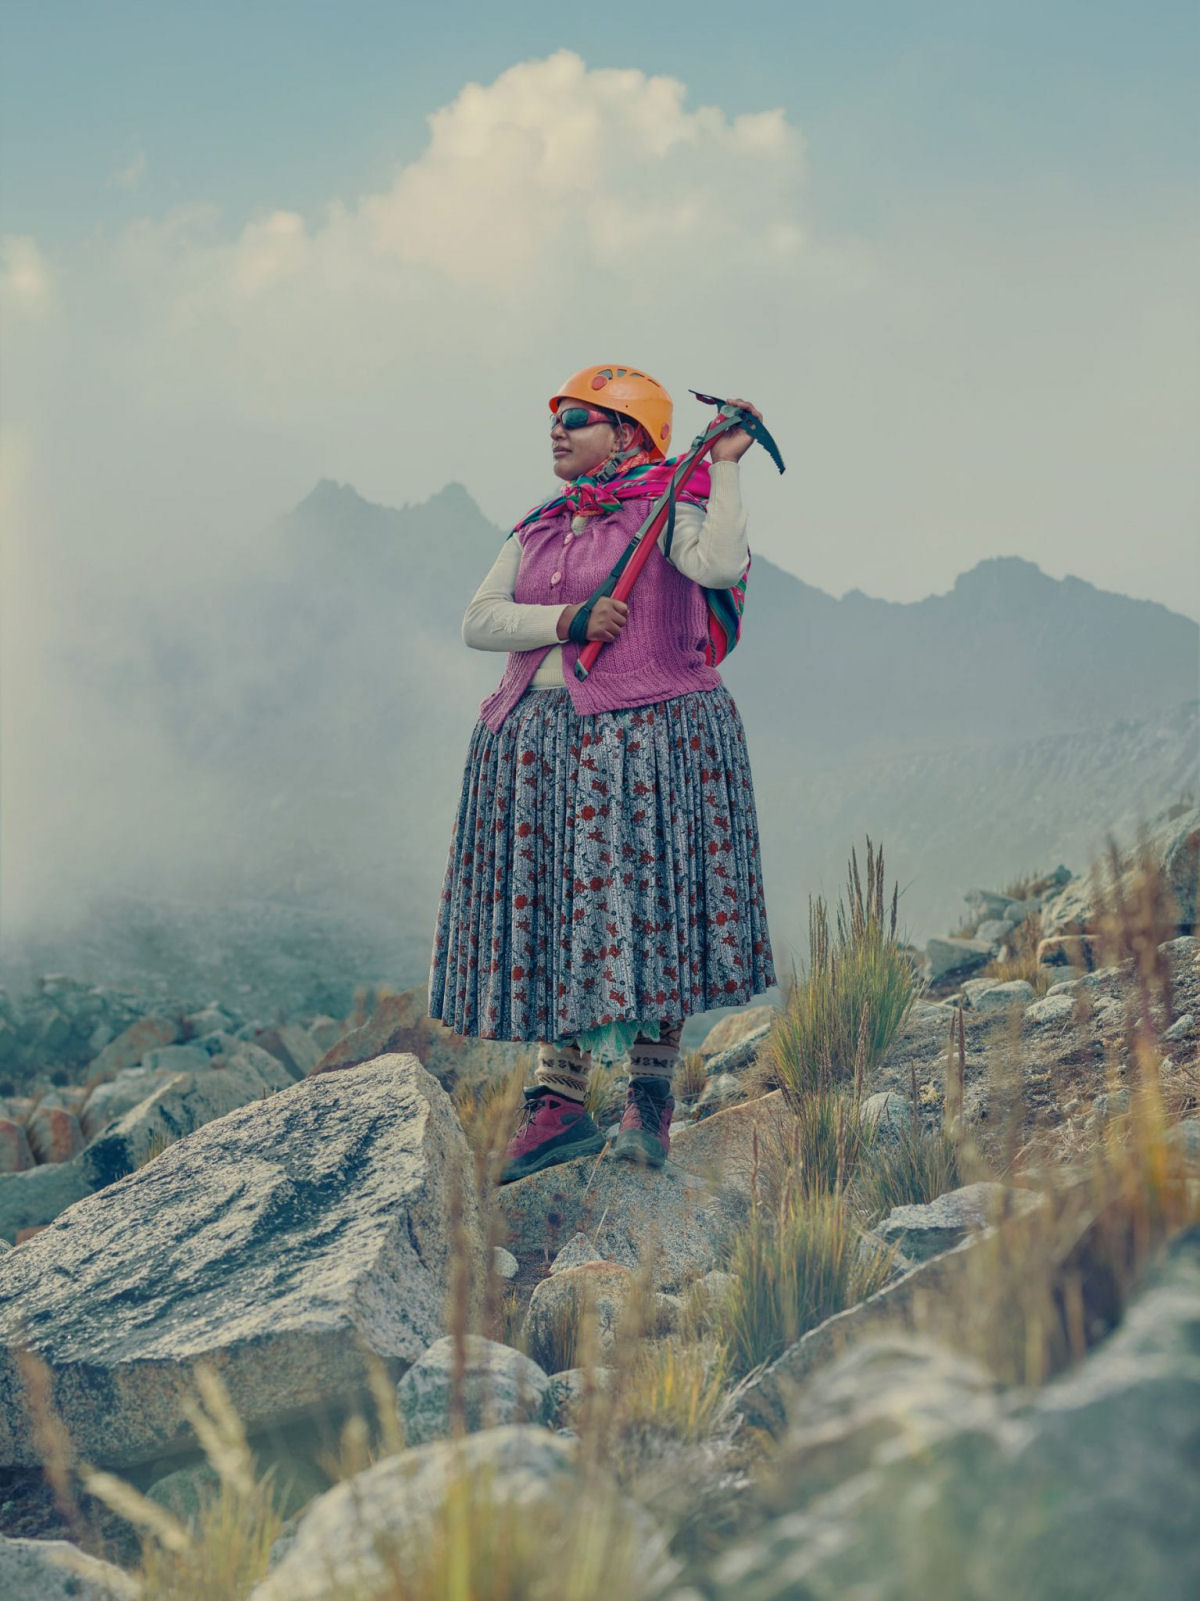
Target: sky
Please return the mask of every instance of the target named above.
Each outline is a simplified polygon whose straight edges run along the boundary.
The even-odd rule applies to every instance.
[[[421,501],[455,478],[504,526],[550,489],[545,399],[570,371],[598,360],[639,363],[677,396],[676,444],[686,444],[703,422],[687,388],[748,396],[762,406],[790,465],[778,482],[761,455],[742,470],[753,545],[815,586],[905,601],[944,591],[979,558],[1008,553],[1197,615],[1198,242],[1197,9],[1191,5],[910,3],[607,4],[601,12],[527,5],[123,3],[10,2],[5,9],[0,137],[0,416],[10,584],[60,552],[69,566],[135,585],[152,569],[185,575],[238,559],[263,525],[328,476],[385,505]]]

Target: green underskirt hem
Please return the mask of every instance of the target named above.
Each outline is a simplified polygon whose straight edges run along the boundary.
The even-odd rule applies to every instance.
[[[569,1039],[555,1042],[560,1046],[573,1046],[585,1053],[591,1053],[594,1065],[612,1065],[626,1056],[635,1039],[640,1035],[647,1040],[657,1042],[660,1037],[660,1023],[656,1020],[636,1020],[612,1022],[583,1032]]]

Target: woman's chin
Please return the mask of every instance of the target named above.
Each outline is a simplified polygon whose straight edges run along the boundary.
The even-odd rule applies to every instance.
[[[555,458],[553,464],[553,470],[556,476],[566,481],[570,481],[575,475],[566,458]]]

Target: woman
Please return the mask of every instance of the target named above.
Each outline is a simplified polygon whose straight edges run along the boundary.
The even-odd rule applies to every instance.
[[[500,686],[483,704],[470,745],[445,876],[431,966],[430,1013],[463,1035],[539,1042],[536,1073],[499,1177],[502,1183],[603,1148],[605,1141],[584,1106],[591,1065],[630,1056],[629,1090],[612,1156],[661,1166],[669,1152],[670,1088],[683,1020],[693,1012],[744,1003],[776,982],[765,913],[752,782],[740,716],[710,657],[706,589],[729,588],[742,578],[748,559],[737,463],[753,441],[744,429],[722,436],[680,495],[673,531],[664,530],[626,604],[604,596],[588,611],[585,604],[612,568],[668,480],[672,403],[663,386],[636,369],[592,366],[574,375],[550,401],[553,471],[566,487],[519,522],[467,608],[462,637],[471,648],[509,652]],[[573,671],[585,639],[603,642],[599,658],[584,682]]]

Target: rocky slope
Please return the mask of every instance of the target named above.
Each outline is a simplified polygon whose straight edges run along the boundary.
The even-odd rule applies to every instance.
[[[589,1594],[653,1601],[860,1594],[882,1601],[935,1592],[957,1601],[1130,1595],[1148,1574],[1156,1596],[1192,1596],[1200,1573],[1194,1522],[1200,1381],[1193,1340],[1200,1295],[1200,941],[1194,933],[1200,817],[1184,809],[1160,819],[1152,857],[1172,887],[1170,936],[1153,948],[1155,970],[1169,980],[1151,1010],[1157,1079],[1171,1123],[1159,1160],[1177,1164],[1182,1227],[1125,1296],[1084,1284],[1080,1353],[1041,1389],[1012,1385],[958,1347],[960,1310],[993,1247],[1032,1270],[1043,1219],[1078,1189],[1092,1154],[1133,1139],[1130,1018],[1142,1004],[1134,958],[1105,965],[1064,940],[1099,939],[1096,887],[1080,877],[970,892],[970,932],[929,942],[920,996],[877,1070],[860,1118],[883,1148],[913,1129],[937,1130],[958,1084],[963,1125],[988,1174],[885,1212],[861,1238],[861,1250],[890,1252],[884,1286],[811,1328],[766,1366],[702,1407],[680,1366],[662,1393],[700,1408],[692,1432],[617,1410],[611,1436],[590,1434],[597,1394],[629,1406],[629,1319],[638,1318],[637,1349],[670,1365],[702,1351],[773,1150],[794,1116],[770,1082],[771,1007],[724,1018],[682,1084],[669,1164],[657,1171],[583,1158],[489,1192],[446,1088],[491,1083],[522,1067],[519,1054],[459,1041],[423,1016],[423,995],[361,994],[353,1014],[259,1025],[216,1003],[192,1012],[149,1009],[58,977],[4,1017],[27,1095],[8,1095],[0,1131],[19,1160],[0,1180],[0,1211],[43,1173],[73,1174],[80,1192],[45,1190],[48,1215],[0,1256],[0,1571],[56,1595],[55,1536],[80,1536],[50,1497],[40,1470],[48,1399],[82,1454],[189,1518],[215,1493],[187,1399],[214,1368],[249,1430],[258,1468],[277,1467],[287,1528],[252,1599],[369,1597],[394,1561],[407,1573],[443,1545],[459,1476],[468,1473],[505,1529],[531,1516],[541,1541],[555,1538],[555,1509],[583,1499],[619,1533]],[[137,1545],[119,1522],[80,1585],[75,1593],[127,1597]],[[331,1469],[347,1422],[382,1383],[389,1398],[372,1462]],[[1048,931],[1023,979],[987,970],[1037,917]],[[490,1309],[492,1338],[455,1339]]]

